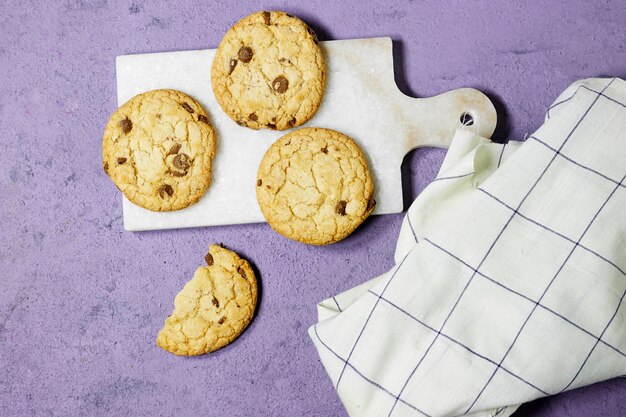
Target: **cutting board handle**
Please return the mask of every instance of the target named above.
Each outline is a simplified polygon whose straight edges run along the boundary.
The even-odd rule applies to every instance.
[[[462,88],[444,93],[440,95],[428,98],[415,99],[404,96],[410,100],[406,105],[408,109],[407,122],[410,127],[405,144],[405,153],[419,147],[426,146],[448,148],[457,129],[466,129],[489,139],[495,129],[497,121],[497,114],[494,106],[487,96],[478,90],[470,88]]]

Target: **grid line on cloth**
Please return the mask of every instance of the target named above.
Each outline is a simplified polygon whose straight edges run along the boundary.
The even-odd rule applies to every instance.
[[[619,181],[615,180],[604,174],[598,171],[584,165],[580,163],[565,155],[548,144],[535,136],[531,135],[529,139],[533,140],[544,146],[550,150],[554,152],[559,156],[583,169],[587,170],[598,175],[614,184],[618,184],[622,187],[626,188],[626,184],[624,184]]]
[[[332,297],[332,298],[340,313],[341,311],[342,313],[342,310],[335,296]]]
[[[545,230],[554,234],[555,235],[564,239],[571,243],[577,243],[574,240],[558,232],[535,220],[517,211],[517,215],[521,218],[540,227]],[[577,245],[582,249],[587,251],[617,269],[621,274],[626,276],[626,272],[618,265],[609,260],[595,251],[591,249],[580,243]],[[515,209],[481,187],[477,187],[478,190],[490,197],[501,204],[505,207],[512,211],[515,211]]]
[[[459,262],[470,269],[477,272],[478,275],[498,286],[534,304],[536,304],[541,308],[568,323],[595,339],[599,337],[596,335],[562,315],[534,299],[523,294],[505,285],[493,278],[478,270],[462,259],[458,256],[427,238],[424,238],[424,241],[429,243],[434,247],[440,250]],[[604,340],[600,339],[600,342],[609,348],[613,350],[622,356],[626,357],[626,353],[613,346]]]
[[[350,351],[348,356],[344,363],[342,370],[340,374],[335,388],[338,389],[340,383],[343,375],[351,357],[374,312],[378,304],[379,300],[377,300],[370,312],[357,337],[351,350]],[[396,276],[398,271],[399,271],[411,252],[410,250],[404,257],[401,262],[397,265],[396,269],[392,275],[387,282],[382,292],[383,294],[389,286],[394,277]]]
[[[422,356],[406,380],[387,417],[391,417],[399,399],[406,387],[421,364],[428,354],[438,338],[439,335],[452,315],[458,304],[476,275],[476,272],[474,272],[463,289],[438,331],[434,339]],[[508,227],[518,211],[540,182],[549,168],[557,157],[555,153],[545,167],[537,179],[527,192],[516,209],[502,228],[490,246],[476,269],[480,269],[483,264],[486,260],[496,244]],[[576,123],[572,129],[560,145],[559,150],[563,148],[586,117],[599,99],[600,95],[598,94]],[[478,400],[495,375],[502,361],[501,361],[486,384],[464,414],[468,413]],[[602,93],[615,81],[615,77],[603,88]],[[505,355],[506,356],[517,340],[517,335],[511,346]],[[537,305],[531,310],[534,311]]]
[[[595,342],[592,348],[587,355],[585,359],[572,379],[560,392],[563,392],[569,388],[576,379],[588,361],[591,355],[597,346],[603,336],[613,321],[619,310],[622,304],[623,300],[626,295],[626,291],[624,291],[613,314],[611,318],[603,330],[599,337],[597,337]]]
[[[322,345],[330,352],[341,361],[348,366],[358,375],[363,379],[372,385],[394,398],[397,396],[385,388],[381,385],[372,380],[359,371],[355,366],[344,359],[322,340],[317,330],[317,323],[313,326],[315,335]],[[426,417],[433,417],[411,404],[407,401],[401,400],[402,403]]]
[[[390,305],[410,318],[433,332],[437,332],[437,330],[426,323],[420,320],[396,304],[371,290],[368,290],[369,293],[381,299]],[[458,345],[474,355],[496,366],[497,362],[473,350],[466,345],[445,333],[441,332],[441,336],[450,341]],[[535,389],[545,395],[549,395],[548,393],[520,376],[503,367],[503,370],[522,382]]]
[[[550,106],[547,112],[547,118],[550,119],[550,111],[556,107],[569,101],[574,98],[581,88],[585,89],[591,92],[599,95],[622,106],[626,107],[626,104],[625,104],[606,95],[602,92],[598,92],[598,91],[584,85],[580,85],[571,96],[554,104]]]
[[[562,264],[546,287],[517,333],[515,337],[496,368],[476,397],[464,413],[465,414],[469,413],[491,382],[504,361],[514,346],[525,327],[536,310],[538,305],[571,257],[577,247],[599,214],[619,188],[619,183],[613,190],[594,215],[575,244]],[[557,151],[562,150],[565,145],[569,140],[595,105],[600,97],[598,93],[595,98],[567,136]],[[540,176],[512,214],[512,218],[517,214],[523,204],[539,182],[543,179],[545,173],[559,155],[556,151],[553,156]],[[601,92],[602,93],[615,81],[614,77],[604,88]]]
[[[411,221],[410,216],[407,215],[406,217],[411,231],[415,241],[415,243],[418,243],[418,239],[416,235],[416,233]]]

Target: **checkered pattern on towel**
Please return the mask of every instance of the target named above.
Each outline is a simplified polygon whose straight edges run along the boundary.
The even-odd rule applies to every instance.
[[[592,79],[579,82],[568,88],[548,111],[545,124],[523,143],[495,144],[466,131],[458,131],[437,178],[421,194],[407,212],[397,244],[394,268],[381,276],[318,304],[319,322],[308,330],[323,363],[350,416],[508,416],[523,402],[626,374],[626,232],[626,82],[619,79]]]

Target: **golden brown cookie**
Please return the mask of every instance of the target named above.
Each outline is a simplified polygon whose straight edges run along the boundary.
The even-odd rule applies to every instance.
[[[303,128],[283,136],[268,149],[261,161],[257,176],[257,197],[261,210],[271,227],[283,236],[305,243],[317,245],[329,244],[343,239],[353,232],[372,212],[376,203],[373,197],[373,181],[362,151],[352,139],[334,130],[318,128]]]
[[[257,301],[257,282],[250,264],[235,253],[218,245],[210,245],[209,253],[205,257],[208,266],[198,268],[193,277],[176,296],[174,302],[175,307],[173,313],[165,320],[165,324],[155,340],[158,346],[176,355],[189,356],[200,355],[214,351],[229,344],[239,336],[252,320]]]
[[[265,128],[283,130],[303,124],[315,114],[322,100],[326,79],[326,69],[323,55],[314,32],[300,19],[279,11],[263,11],[248,16],[239,21],[226,33],[219,46],[213,61],[211,75],[213,91],[221,107],[238,124],[255,129]]]
[[[112,114],[103,134],[103,168],[117,186],[130,201],[144,208],[155,211],[166,211],[182,209],[196,202],[203,196],[211,181],[211,167],[216,149],[216,136],[206,111],[195,99],[179,91],[171,90],[154,90],[133,97]]]

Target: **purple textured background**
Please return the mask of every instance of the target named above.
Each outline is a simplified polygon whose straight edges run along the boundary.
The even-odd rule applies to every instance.
[[[259,9],[283,9],[310,22],[323,40],[388,35],[394,39],[398,84],[405,93],[425,97],[467,85],[486,91],[498,105],[501,121],[495,139],[521,138],[541,125],[546,107],[568,84],[581,77],[626,75],[626,8],[623,1],[509,4],[494,0],[480,2],[403,1],[393,5],[349,0],[342,3],[317,1],[251,4],[222,1],[125,1],[89,0],[45,1],[3,0],[0,6],[0,202],[2,231],[0,241],[0,416],[169,415],[239,416],[272,415],[346,416],[305,331],[316,320],[315,302],[378,275],[390,267],[402,215],[372,217],[350,238],[329,247],[308,247],[277,236],[266,224],[141,233],[124,232],[121,219],[121,197],[101,169],[101,132],[116,104],[115,55],[215,47],[229,26],[244,15]],[[214,354],[192,359],[177,358],[153,346],[155,335],[172,308],[173,297],[200,263],[210,242],[222,242],[251,260],[260,272],[262,291],[258,316],[239,341]],[[523,406],[516,416],[626,416],[626,379],[610,381]],[[407,190],[411,199],[433,178],[445,152],[438,150],[418,150],[405,159],[404,170]]]

